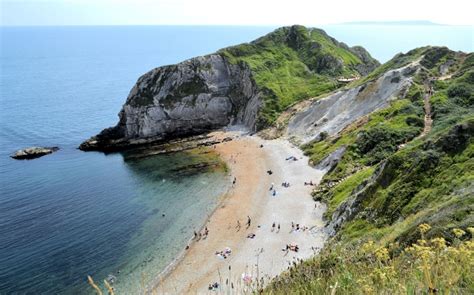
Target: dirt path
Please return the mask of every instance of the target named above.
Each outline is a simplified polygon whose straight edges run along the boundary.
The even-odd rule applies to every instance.
[[[422,138],[428,134],[431,130],[433,121],[431,115],[431,107],[430,100],[433,93],[433,89],[431,85],[429,83],[425,83],[424,85],[425,91],[423,99],[424,99],[424,113],[425,111],[424,120],[424,126],[423,130],[418,136],[411,140],[412,141],[417,139]],[[404,148],[408,142],[401,144],[398,147],[398,149]]]
[[[424,109],[425,113],[424,120],[424,128],[422,133],[421,133],[419,137],[423,137],[430,132],[432,127],[431,108],[430,100],[433,92],[433,89],[431,85],[425,83],[424,88],[425,86],[424,105]]]

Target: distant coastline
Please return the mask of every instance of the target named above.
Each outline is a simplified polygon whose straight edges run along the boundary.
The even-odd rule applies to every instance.
[[[409,20],[407,21],[362,21],[344,22],[339,24],[342,25],[406,25],[408,26],[413,25],[434,26],[449,26],[448,24],[444,24],[432,22],[433,21],[423,20]]]

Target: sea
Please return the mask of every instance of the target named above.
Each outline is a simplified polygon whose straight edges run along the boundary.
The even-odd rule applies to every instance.
[[[184,249],[195,230],[200,228],[229,187],[230,177],[223,171],[210,170],[183,175],[176,169],[196,160],[194,154],[182,153],[155,156],[131,160],[121,153],[82,152],[76,148],[84,140],[117,123],[117,115],[130,90],[140,75],[155,67],[176,63],[195,56],[211,53],[221,48],[250,41],[272,31],[277,27],[220,26],[65,26],[61,27],[0,27],[0,284],[0,294],[90,294],[94,292],[87,282],[88,274],[103,287],[102,280],[113,278],[115,287],[119,294],[138,294]],[[385,62],[396,54],[419,46],[432,45],[448,46],[452,49],[473,52],[473,26],[399,25],[326,25],[321,27],[330,35],[347,44],[364,46],[378,61]],[[60,146],[59,152],[34,160],[14,160],[9,157],[15,150],[31,146]]]

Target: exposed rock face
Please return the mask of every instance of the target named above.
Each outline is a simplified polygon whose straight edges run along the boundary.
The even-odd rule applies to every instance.
[[[295,115],[289,123],[287,134],[294,137],[304,143],[314,140],[319,140],[324,136],[331,136],[336,134],[348,125],[360,118],[377,110],[388,106],[389,102],[394,99],[405,94],[412,82],[412,75],[420,67],[418,63],[413,63],[401,68],[388,71],[378,79],[350,89],[337,92],[325,98],[314,101],[307,109]]]
[[[45,155],[50,154],[60,149],[57,147],[30,147],[28,148],[19,150],[14,153],[14,154],[10,156],[15,159],[32,159],[41,157]]]
[[[373,71],[374,69],[380,65],[380,63],[376,60],[370,56],[369,52],[364,48],[360,46],[353,46],[355,47],[350,47],[349,50],[356,55],[361,59],[362,63],[360,64],[355,65],[355,67],[359,73],[363,74],[361,75],[366,75]]]
[[[258,112],[261,104],[258,90],[249,67],[245,63],[232,64],[224,57],[218,54],[213,54],[188,60],[178,64],[157,68],[141,76],[131,91],[124,106],[119,114],[120,120],[117,126],[106,129],[96,136],[81,144],[80,149],[87,150],[106,150],[141,144],[202,133],[226,126],[230,124],[243,124],[253,130]]]
[[[346,150],[346,146],[343,145],[337,149],[317,164],[315,168],[323,171],[327,173],[333,170],[338,163],[342,158]]]
[[[371,196],[376,188],[377,188],[380,182],[383,182],[384,173],[383,173],[387,162],[383,162],[369,179],[360,184],[351,194],[346,201],[340,204],[338,208],[334,212],[332,216],[331,220],[326,226],[326,231],[330,236],[334,236],[344,223],[351,220],[360,212],[362,203],[366,198]]]

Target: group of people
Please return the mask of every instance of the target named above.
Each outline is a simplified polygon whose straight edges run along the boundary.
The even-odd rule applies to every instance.
[[[251,216],[247,216],[246,228],[248,229],[251,225],[251,221],[252,221],[250,217]],[[241,227],[241,225],[240,220],[237,220],[237,224],[236,227],[237,231],[240,231]]]
[[[312,186],[316,185],[311,181],[307,182],[305,180],[304,185],[306,186],[307,185]]]
[[[271,191],[272,196],[276,196],[277,193],[274,187],[274,183],[271,183],[271,185],[269,189],[270,193]]]
[[[200,240],[202,238],[204,239],[208,237],[209,233],[209,231],[207,227],[208,226],[206,226],[203,233],[202,234],[200,230],[199,233],[195,231],[194,232],[194,239],[196,240]]]
[[[296,244],[287,244],[285,248],[281,250],[287,252],[291,251],[298,252],[299,250],[299,246]]]
[[[231,255],[232,251],[229,247],[226,247],[224,250],[220,251],[216,251],[215,254],[216,255],[221,258],[226,259]]]
[[[286,188],[290,187],[290,183],[288,182],[283,182],[281,185]]]
[[[209,284],[208,289],[208,290],[213,291],[218,289],[219,288],[219,284],[217,282],[213,282],[215,283]]]
[[[273,231],[271,232],[275,231],[276,228],[277,230],[276,232],[278,233],[280,230],[280,224],[279,222],[277,226],[275,222],[273,222],[271,231]]]
[[[292,233],[294,231],[301,231],[299,230],[306,231],[308,229],[310,229],[306,226],[300,226],[300,224],[296,224],[293,222],[291,222],[292,229]]]

